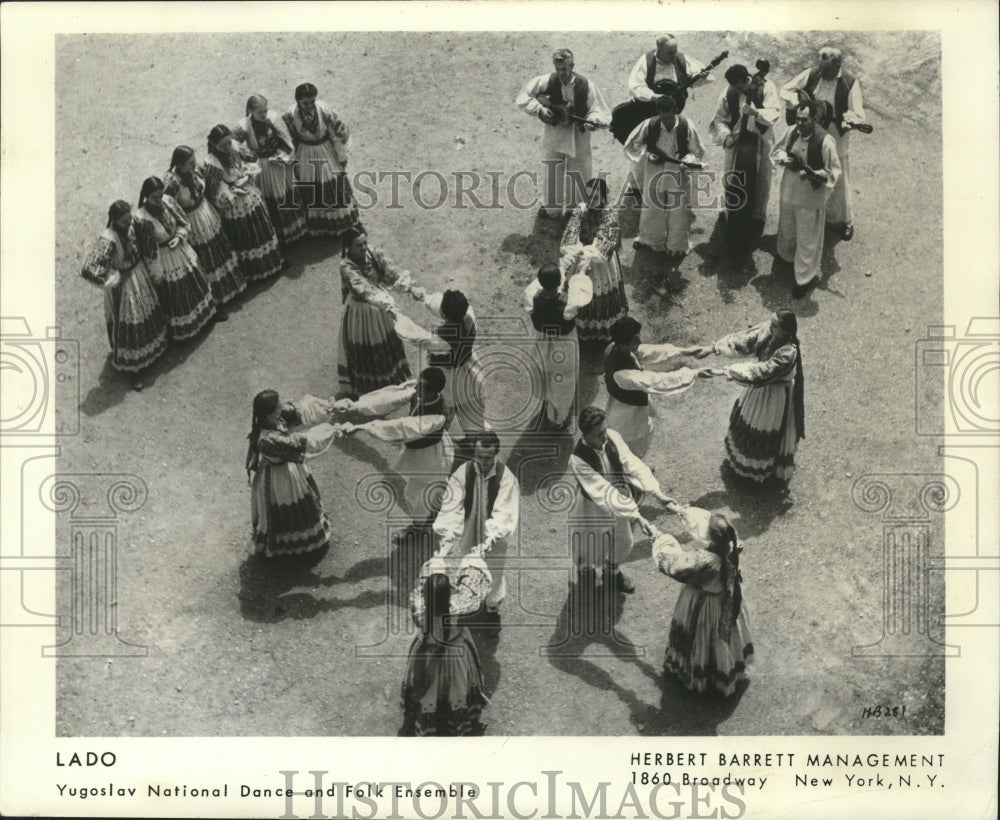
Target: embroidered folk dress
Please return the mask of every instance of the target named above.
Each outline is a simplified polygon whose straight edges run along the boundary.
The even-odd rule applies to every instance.
[[[722,580],[722,558],[706,549],[684,550],[670,534],[658,536],[653,545],[654,557],[661,572],[684,584],[676,603],[670,625],[663,672],[676,675],[689,690],[704,692],[711,687],[726,696],[734,694],[740,682],[747,680],[746,667],[753,659],[754,649],[745,600],[741,600],[740,609],[734,620],[723,626],[723,617],[730,609],[724,606],[726,595],[732,596],[733,577],[729,579],[728,591]],[[730,563],[728,577],[736,574]]]
[[[674,254],[686,254],[690,249],[689,235],[690,223],[689,211],[693,195],[689,173],[680,166],[669,162],[659,163],[651,161],[646,141],[650,126],[658,119],[653,117],[638,125],[629,136],[624,148],[627,158],[638,164],[643,200],[639,226],[639,242],[656,251],[664,251]],[[688,135],[688,153],[678,157],[677,126],[668,131],[665,125],[661,125],[656,147],[660,154],[679,160],[701,159],[706,154],[700,136],[691,119],[679,115],[676,122],[687,121]]]
[[[315,438],[304,432],[289,432],[289,427],[308,423],[312,419],[304,418],[299,403],[285,402],[276,429],[262,429],[257,443],[258,460],[253,474],[251,494],[252,531],[256,553],[263,553],[269,557],[307,552],[324,546],[333,535],[331,524],[322,504],[316,483],[305,463],[306,453],[319,451],[333,432],[324,432],[321,438]]]
[[[86,257],[80,273],[83,278],[101,286],[116,270],[120,276],[119,285],[103,291],[107,331],[112,353],[111,362],[116,371],[140,373],[164,353],[168,344],[167,320],[149,276],[146,260],[155,253],[156,244],[150,224],[133,218],[126,232],[120,234],[112,225],[106,228]]]
[[[199,265],[209,286],[216,303],[222,305],[246,289],[246,281],[240,268],[239,261],[231,244],[223,229],[222,222],[214,208],[205,196],[204,176],[197,169],[186,179],[168,169],[164,177],[165,194],[173,198],[182,208],[189,223],[188,241],[198,257]]]
[[[249,115],[239,122],[232,131],[234,139],[246,145],[256,158],[261,167],[259,185],[273,225],[276,229],[280,245],[286,246],[302,238],[306,232],[305,210],[295,194],[292,155],[294,142],[285,122],[280,116],[269,111],[265,120],[260,121]]]
[[[797,347],[792,341],[777,347],[768,343],[771,321],[766,321],[746,331],[730,334],[715,344],[724,355],[747,354],[755,355],[757,360],[730,365],[725,369],[731,378],[745,387],[733,406],[725,442],[727,463],[737,475],[760,483],[772,476],[782,480],[790,479],[794,471],[794,457],[799,437],[793,398],[796,374]]]
[[[211,152],[202,165],[206,186],[205,194],[221,217],[224,229],[238,257],[244,277],[249,281],[261,281],[279,273],[284,263],[275,230],[256,182],[260,172],[258,165],[245,162],[241,147],[234,144],[230,155],[225,162]]]
[[[364,261],[360,266],[347,255],[342,258],[340,268],[344,306],[342,318],[338,364],[339,391],[354,398],[380,388],[404,382],[412,377],[402,342],[394,329],[394,321],[387,309],[395,307],[395,301],[388,291],[390,285],[407,291],[413,286],[409,272],[401,269],[381,252],[368,247]]]
[[[483,707],[489,703],[485,693],[478,651],[467,627],[453,625],[447,617],[444,623],[436,624],[432,630],[418,634],[410,646],[405,674],[401,689],[401,703],[404,713],[404,723],[399,735],[406,736],[482,736],[487,728],[480,720]]]
[[[347,125],[323,102],[317,99],[313,114],[308,114],[296,103],[283,117],[294,144],[296,187],[305,209],[308,236],[337,236],[359,224],[358,211],[345,170],[348,154],[349,131]]]
[[[402,444],[393,471],[405,479],[404,498],[411,513],[417,521],[428,519],[436,510],[437,505],[433,500],[443,489],[449,477],[454,457],[453,443],[445,429],[449,420],[444,400],[441,396],[430,402],[422,402],[416,391],[417,381],[412,379],[402,384],[383,388],[364,395],[355,402],[347,402],[343,408],[370,417],[384,416],[404,407],[408,407],[409,415],[391,419],[380,418],[356,425],[356,429],[383,441]]]
[[[621,232],[618,209],[608,206],[600,211],[589,209],[585,212],[579,208],[573,210],[562,237],[559,250],[564,254],[580,246],[592,246],[600,252],[600,259],[592,258],[586,272],[593,284],[593,298],[589,304],[579,309],[576,316],[577,335],[581,341],[610,341],[610,327],[620,318],[627,315],[629,309],[618,252],[621,246]]]
[[[640,517],[639,507],[630,493],[619,486],[618,477],[612,475],[612,466],[606,452],[593,452],[603,469],[599,473],[575,451],[569,458],[569,467],[577,483],[575,503],[567,518],[571,528],[571,549],[577,569],[592,568],[599,569],[606,564],[616,565],[627,558],[633,544],[631,523]],[[618,432],[609,428],[607,432],[608,440],[616,448],[622,469],[622,479],[643,492],[659,493],[661,488],[649,467],[631,450]],[[589,447],[581,441],[578,447]]]
[[[162,199],[162,208],[158,214],[146,206],[138,210],[137,217],[150,225],[158,247],[149,265],[150,275],[159,297],[161,306],[167,316],[171,339],[182,340],[194,337],[212,318],[216,311],[216,305],[198,262],[198,257],[187,241],[189,225],[181,207],[165,193]],[[172,249],[168,243],[175,238],[181,241]]]

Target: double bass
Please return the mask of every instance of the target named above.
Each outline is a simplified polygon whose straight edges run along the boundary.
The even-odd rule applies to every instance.
[[[633,99],[618,105],[613,109],[610,127],[611,133],[618,142],[624,145],[632,131],[643,121],[657,115],[658,111],[655,100],[642,101]],[[673,94],[678,102],[677,114],[682,112],[687,96],[687,89],[704,77],[724,60],[728,58],[729,52],[723,51],[701,71],[689,77],[687,81],[679,84],[671,80],[660,80],[653,87],[653,92],[658,95]]]
[[[746,239],[750,231],[757,191],[758,173],[758,161],[761,136],[766,127],[749,127],[749,114],[743,114],[739,120],[739,130],[734,149],[733,165],[726,175],[724,189],[724,200],[727,211],[726,235],[729,242],[740,242]],[[750,86],[746,94],[748,102],[758,109],[764,106],[764,84],[770,67],[767,59],[758,59],[755,64],[757,71],[750,79]],[[739,99],[737,94],[733,99]]]

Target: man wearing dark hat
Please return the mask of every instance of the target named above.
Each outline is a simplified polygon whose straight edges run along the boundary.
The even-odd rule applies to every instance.
[[[676,259],[682,258],[690,249],[689,240],[690,221],[689,209],[693,202],[688,168],[699,167],[705,152],[699,133],[691,120],[678,113],[677,97],[667,93],[657,101],[659,115],[646,120],[636,127],[624,144],[625,155],[640,168],[635,178],[641,183],[643,207],[640,215],[639,236],[633,246],[663,252]]]
[[[854,233],[849,159],[850,133],[852,126],[865,122],[865,115],[860,84],[852,74],[842,67],[842,55],[839,49],[828,46],[819,50],[819,63],[799,74],[781,88],[780,96],[791,111],[804,97],[826,102],[832,116],[829,124],[821,120],[820,125],[834,138],[841,170],[840,177],[828,201],[826,211],[826,224],[840,232],[843,239],[849,242]]]
[[[746,116],[746,127],[757,144],[757,161],[752,203],[748,203],[753,220],[762,226],[765,220],[773,170],[770,154],[774,144],[773,126],[778,121],[781,112],[780,99],[773,83],[764,76],[759,88],[753,88],[750,73],[744,65],[736,64],[727,69],[725,76],[728,86],[720,95],[716,112],[709,129],[714,144],[724,146],[723,172],[728,173],[734,170],[736,158],[736,145],[743,135],[743,117]],[[735,203],[722,202],[723,211],[734,208]],[[758,68],[763,71],[766,61],[758,61]]]
[[[573,53],[567,49],[557,49],[553,55],[554,72],[533,78],[524,87],[515,101],[518,107],[533,117],[551,119],[556,113],[554,107],[567,106],[570,113],[586,122],[568,118],[564,123],[546,122],[544,126],[542,170],[543,180],[543,202],[539,213],[543,216],[558,216],[587,200],[585,185],[593,176],[590,132],[599,127],[608,125],[611,120],[611,111],[600,92],[587,78],[575,72]],[[547,97],[548,104],[538,98]]]

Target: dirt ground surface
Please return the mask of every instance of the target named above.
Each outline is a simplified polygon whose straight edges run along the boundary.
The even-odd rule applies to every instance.
[[[110,367],[100,291],[77,276],[86,250],[104,227],[108,204],[119,197],[134,202],[144,177],[165,172],[174,145],[191,144],[204,159],[206,134],[216,122],[235,123],[250,93],[264,93],[281,112],[292,104],[295,84],[309,80],[352,129],[351,170],[502,173],[537,169],[543,127],[513,106],[522,83],[551,69],[551,50],[566,45],[612,106],[627,99],[626,75],[652,38],[643,33],[531,34],[266,34],[63,37],[57,40],[56,278],[58,323],[81,347],[81,434],[65,440],[59,470],[76,473],[135,473],[149,486],[146,504],[120,521],[116,588],[121,638],[148,647],[148,657],[63,659],[58,664],[57,732],[69,736],[395,735],[401,723],[398,693],[412,632],[400,575],[415,558],[392,549],[389,539],[406,515],[379,507],[393,446],[347,438],[310,465],[338,534],[327,553],[289,565],[250,559],[250,493],[243,467],[252,396],[270,386],[287,398],[335,393],[340,307],[339,248],[330,241],[309,241],[289,249],[290,270],[237,301],[229,321],[170,351],[153,369],[153,383],[138,394]],[[571,439],[550,439],[545,452],[500,421],[505,457],[521,472],[522,516],[502,635],[481,645],[490,704],[483,717],[495,735],[678,735],[929,734],[944,729],[944,663],[940,658],[852,658],[852,647],[876,643],[883,631],[882,521],[853,502],[852,485],[865,473],[940,471],[935,439],[915,436],[914,344],[942,314],[940,45],[932,33],[758,35],[710,32],[681,34],[682,49],[706,62],[726,48],[730,53],[711,86],[696,90],[685,111],[706,140],[726,65],[769,57],[777,86],[811,63],[817,48],[832,40],[863,83],[872,136],[855,135],[852,150],[856,235],[850,244],[828,239],[820,288],[793,303],[791,267],[774,259],[778,180],[760,247],[745,261],[729,258],[711,208],[696,212],[692,254],[671,270],[660,256],[632,251],[639,215],[625,212],[622,258],[630,302],[649,342],[708,343],[790,306],[798,313],[806,380],[806,438],[799,447],[791,504],[771,494],[726,487],[720,473],[725,428],[738,387],[721,379],[700,382],[682,396],[655,400],[659,429],[647,459],[668,495],[732,516],[746,546],[742,564],[756,653],[746,694],[725,703],[690,695],[660,675],[670,617],[681,586],[654,571],[648,539],[637,542],[626,567],[639,587],[615,615],[617,629],[593,640],[565,641],[568,558],[564,514],[552,513],[554,480],[565,472]],[[520,295],[541,262],[555,259],[561,223],[537,219],[533,209],[419,208],[403,184],[399,208],[388,207],[386,182],[377,203],[362,214],[374,244],[411,270],[426,289],[463,288],[480,316],[484,349],[526,338]],[[520,418],[534,409],[523,375],[515,366],[490,374],[490,412],[498,419]],[[593,166],[620,181],[628,169],[620,147],[607,133],[596,133]],[[591,357],[580,375],[581,406],[606,400]],[[903,720],[865,720],[862,708],[882,703],[907,706]],[[649,509],[658,527],[680,534],[675,517]],[[427,315],[402,296],[401,309],[430,327]],[[719,169],[722,149],[710,147],[707,164]],[[69,523],[60,518],[57,544],[65,544]],[[932,588],[931,605],[939,608],[944,590]],[[936,529],[931,553],[944,550]]]

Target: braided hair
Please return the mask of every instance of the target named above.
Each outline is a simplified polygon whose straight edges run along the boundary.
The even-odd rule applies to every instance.
[[[742,605],[741,580],[739,569],[739,556],[742,551],[739,547],[737,534],[734,527],[724,515],[716,514],[710,518],[708,532],[709,542],[708,551],[718,556],[721,561],[721,580],[724,590],[728,590],[730,577],[733,581],[733,619],[737,618]]]
[[[280,407],[280,398],[278,393],[270,388],[259,392],[253,399],[253,410],[251,431],[248,435],[248,446],[245,463],[249,484],[251,477],[251,472],[256,471],[259,464],[258,442],[262,429],[270,429],[265,419]]]

